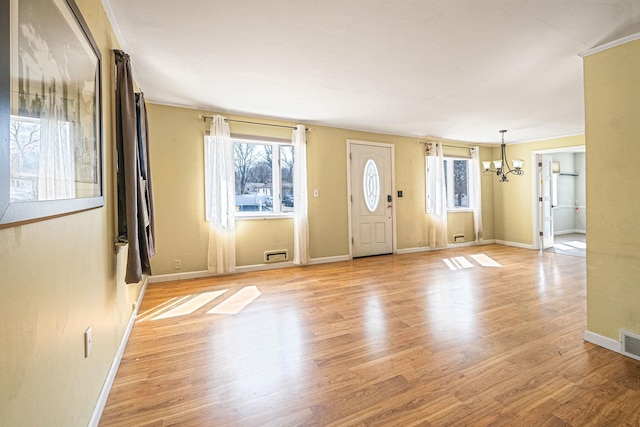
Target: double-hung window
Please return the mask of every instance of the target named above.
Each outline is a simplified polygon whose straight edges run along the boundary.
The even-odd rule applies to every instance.
[[[469,159],[449,158],[444,158],[444,171],[446,187],[447,208],[449,211],[458,210],[467,210],[471,209],[469,183]]]
[[[235,204],[236,210],[236,216],[256,216],[287,214],[292,213],[294,204],[293,191],[293,170],[294,164],[293,147],[290,142],[255,139],[232,138],[234,143]]]

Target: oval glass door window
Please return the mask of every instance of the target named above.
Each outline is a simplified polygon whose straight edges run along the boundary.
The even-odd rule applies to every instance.
[[[364,199],[368,209],[370,212],[374,212],[378,206],[380,198],[380,181],[379,172],[375,162],[371,158],[365,163],[363,178],[363,187]]]

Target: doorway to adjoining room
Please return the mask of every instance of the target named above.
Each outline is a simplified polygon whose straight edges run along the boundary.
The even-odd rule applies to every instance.
[[[536,231],[535,248],[567,255],[586,257],[586,159],[584,146],[534,152],[538,167],[534,187],[536,198],[534,206],[534,227]]]

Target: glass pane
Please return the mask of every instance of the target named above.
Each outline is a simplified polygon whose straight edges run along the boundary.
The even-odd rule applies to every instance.
[[[444,174],[447,197],[447,209],[469,208],[468,166],[468,161],[464,160],[444,159]]]
[[[467,161],[465,160],[454,160],[453,163],[454,185],[454,208],[468,208],[469,206],[468,184]]]
[[[272,145],[248,143],[235,143],[234,148],[235,194],[236,212],[270,212],[273,210],[272,167]]]
[[[552,206],[558,206],[558,174],[552,174],[551,177],[551,183],[552,187],[551,196],[552,200],[551,202]]]
[[[9,157],[10,203],[77,199],[99,196],[101,192],[98,159],[99,144],[95,111],[97,96],[97,68],[100,64],[89,43],[82,35],[82,29],[74,21],[64,2],[32,2],[17,1],[10,4],[15,10],[11,17],[11,58],[2,58],[11,62],[11,67],[7,66],[7,84],[11,84],[9,132]]]
[[[293,212],[294,208],[293,178],[294,158],[294,146],[284,145],[279,146],[280,152],[281,182],[281,189],[282,199],[281,212]]]
[[[374,212],[378,207],[380,196],[380,185],[379,172],[375,162],[370,158],[365,165],[363,176],[363,193],[366,205],[370,212]]]

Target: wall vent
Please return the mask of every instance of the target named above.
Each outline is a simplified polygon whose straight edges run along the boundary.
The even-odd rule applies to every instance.
[[[267,263],[281,262],[289,260],[288,251],[288,250],[284,249],[286,250],[276,250],[264,252],[264,262]]]
[[[455,234],[453,237],[453,242],[456,243],[461,243],[465,242],[465,238],[464,234]]]
[[[621,353],[627,356],[635,359],[640,361],[640,335],[621,329],[620,332],[621,349]]]

